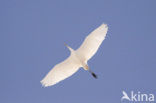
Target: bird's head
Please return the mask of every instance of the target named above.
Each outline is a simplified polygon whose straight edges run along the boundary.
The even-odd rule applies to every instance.
[[[71,52],[75,51],[65,43],[64,44]]]

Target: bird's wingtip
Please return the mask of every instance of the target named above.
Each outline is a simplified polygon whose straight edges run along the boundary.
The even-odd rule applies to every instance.
[[[106,23],[102,23],[101,26],[105,26],[103,27],[108,28],[108,25]]]
[[[46,80],[44,79],[40,81],[40,82],[43,88],[44,87],[48,87],[56,84],[58,82],[52,83],[50,83]]]
[[[44,87],[48,87],[48,86],[42,79],[40,82],[43,88]]]

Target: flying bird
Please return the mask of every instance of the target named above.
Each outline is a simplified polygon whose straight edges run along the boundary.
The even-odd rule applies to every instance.
[[[83,67],[83,69],[89,71],[95,79],[96,77],[97,79],[97,75],[93,72],[92,72],[87,63],[87,62],[97,51],[99,47],[105,38],[108,30],[108,28],[107,24],[103,24],[100,26],[88,35],[85,39],[81,46],[76,50],[73,49],[66,44],[65,45],[70,51],[71,52],[69,57],[67,59],[60,63],[54,66],[52,70],[43,78],[44,79],[40,81],[43,86],[46,87],[51,86],[69,77],[79,70],[79,68]]]

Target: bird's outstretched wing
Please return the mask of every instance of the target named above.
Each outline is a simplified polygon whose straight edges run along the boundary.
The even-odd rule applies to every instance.
[[[105,24],[103,24],[100,26],[92,32],[91,33],[91,34],[86,37],[83,43],[80,47],[80,48],[77,49],[76,52],[83,57],[84,57],[85,60],[89,60],[97,51],[99,47],[103,41],[105,39],[108,28],[109,27]]]
[[[53,85],[67,78],[75,73],[80,67],[80,65],[73,60],[72,56],[69,57],[64,61],[59,64],[55,65],[53,69],[42,79],[44,80],[41,80],[42,85],[46,87],[49,86]]]

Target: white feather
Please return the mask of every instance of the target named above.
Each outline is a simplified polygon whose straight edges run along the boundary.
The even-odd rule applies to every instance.
[[[65,61],[64,61],[59,64],[56,65],[41,81],[42,85],[46,87],[49,86],[53,85],[69,77],[75,73],[80,67],[84,67],[84,65],[97,51],[102,42],[105,38],[108,28],[106,24],[102,24],[101,26],[94,30],[91,34],[87,36],[83,43],[80,47],[80,48],[75,51],[73,49],[66,45],[71,52],[70,58],[69,56]]]
[[[49,86],[53,85],[65,79],[75,73],[80,67],[81,66],[77,63],[75,62],[77,61],[73,61],[73,57],[72,55],[65,60],[59,64],[58,64],[45,76],[43,80],[41,80],[42,85],[46,87]]]
[[[108,26],[106,24],[102,24],[101,26],[96,29],[92,32],[91,33],[91,34],[86,37],[83,43],[80,47],[76,52],[83,57],[85,57],[86,60],[89,60],[97,51],[99,47],[105,38],[106,36],[106,34],[108,30]]]

